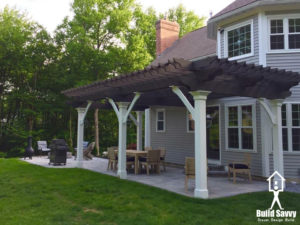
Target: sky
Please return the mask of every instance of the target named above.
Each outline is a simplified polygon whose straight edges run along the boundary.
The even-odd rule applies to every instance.
[[[55,30],[56,26],[60,24],[65,16],[72,16],[70,8],[71,3],[74,0],[0,0],[0,10],[4,8],[7,4],[10,7],[14,7],[17,9],[27,13],[28,17],[32,19],[45,27],[51,33]],[[189,10],[193,10],[197,15],[209,17],[211,11],[214,14],[221,10],[229,4],[235,0],[135,0],[142,5],[144,9],[145,9],[151,6],[158,12],[162,13],[166,11],[170,8],[173,8],[177,6],[181,3]]]

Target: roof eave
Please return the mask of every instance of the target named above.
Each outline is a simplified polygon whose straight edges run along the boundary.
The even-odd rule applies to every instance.
[[[212,39],[216,39],[217,37],[217,28],[218,30],[217,24],[218,22],[237,15],[244,13],[253,9],[259,7],[270,5],[279,5],[283,4],[300,3],[295,0],[281,0],[274,2],[275,1],[266,0],[262,0],[260,1],[254,2],[242,7],[229,12],[223,14],[219,16],[211,18],[208,22],[207,25],[207,32],[208,38]]]

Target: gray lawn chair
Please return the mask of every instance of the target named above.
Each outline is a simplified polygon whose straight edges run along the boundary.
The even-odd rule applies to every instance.
[[[46,151],[46,153],[50,152],[50,148],[47,147],[47,141],[37,141],[38,149],[38,150],[40,153],[41,154],[45,153]]]

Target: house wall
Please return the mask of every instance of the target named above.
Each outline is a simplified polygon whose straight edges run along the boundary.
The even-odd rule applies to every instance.
[[[285,53],[267,54],[266,56],[267,62],[267,66],[271,67],[272,68],[284,69],[286,70],[300,73],[300,52],[298,53]],[[300,102],[300,85],[294,87],[290,90],[293,94],[285,100],[287,101]]]
[[[279,53],[275,54],[271,53],[273,54],[267,54],[267,66],[270,66],[272,68],[284,69],[290,71],[296,72],[300,72],[300,53]],[[289,178],[293,178],[297,177],[300,178],[300,153],[295,152],[289,153],[284,152],[284,172],[285,177]],[[285,102],[295,102],[300,103],[300,85],[299,85],[289,89],[292,93],[292,95],[286,99],[285,98]],[[274,155],[270,154],[270,171],[273,171],[273,156]]]
[[[260,107],[258,103],[256,103],[256,137],[257,139],[255,152],[253,151],[248,151],[251,155],[251,170],[252,174],[260,176],[263,176],[262,163],[262,152],[261,131],[261,115],[260,117],[261,112]],[[221,135],[221,164],[224,165],[229,165],[227,164],[233,161],[243,161],[245,157],[245,153],[244,151],[236,150],[234,151],[230,150],[226,150],[226,138],[225,131],[226,133],[225,118],[225,107],[226,103],[221,102]],[[234,101],[229,101],[230,104],[236,102]],[[236,97],[236,101],[240,101],[240,99]]]
[[[150,107],[151,123],[151,148],[165,147],[166,151],[166,162],[174,163],[184,165],[185,157],[194,157],[194,133],[187,133],[187,127],[186,118],[187,112],[185,107]],[[156,132],[156,110],[161,108],[165,109],[166,123],[165,132]]]
[[[151,145],[153,148],[164,147],[166,148],[166,161],[172,163],[184,165],[185,157],[194,157],[194,133],[187,132],[187,112],[185,107],[162,107],[159,106],[155,107],[151,107]],[[229,163],[233,161],[240,161],[244,159],[245,152],[237,150],[233,151],[226,150],[225,135],[225,104],[241,100],[241,98],[234,98],[229,101],[220,99],[220,100],[212,102],[211,105],[220,105],[220,146],[221,164],[226,166]],[[251,164],[252,174],[260,176],[263,176],[262,163],[262,156],[261,129],[260,108],[257,102],[256,105],[256,127],[257,145],[256,152],[250,152],[252,157]],[[156,132],[156,109],[165,109],[166,123],[166,127],[165,132]]]
[[[289,178],[296,178],[300,179],[300,159],[299,155],[296,155],[292,153],[284,153],[284,177]],[[271,154],[269,155],[270,165],[270,171],[274,171],[273,162],[273,154]]]

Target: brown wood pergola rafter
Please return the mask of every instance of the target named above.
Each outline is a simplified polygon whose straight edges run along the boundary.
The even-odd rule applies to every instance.
[[[200,90],[211,91],[209,98],[210,99],[232,96],[238,96],[258,98],[277,99],[284,99],[292,93],[288,90],[300,82],[300,77],[298,73],[290,72],[284,70],[272,69],[268,67],[257,66],[253,64],[239,63],[236,61],[230,61],[226,59],[219,59],[216,57],[210,57],[202,60],[192,62],[181,59],[176,59],[170,60],[165,64],[161,64],[155,67],[151,67],[125,75],[117,76],[107,80],[94,82],[93,84],[67,90],[62,92],[65,95],[70,98],[69,103],[75,107],[85,104],[87,100],[94,101],[92,108],[112,108],[107,102],[99,102],[108,97],[118,101],[131,101],[134,92],[139,92],[143,93],[139,100],[135,105],[135,109],[143,109],[153,105],[178,106],[183,106],[181,101],[173,94],[169,87],[173,85],[179,86],[185,95],[190,91]]]

